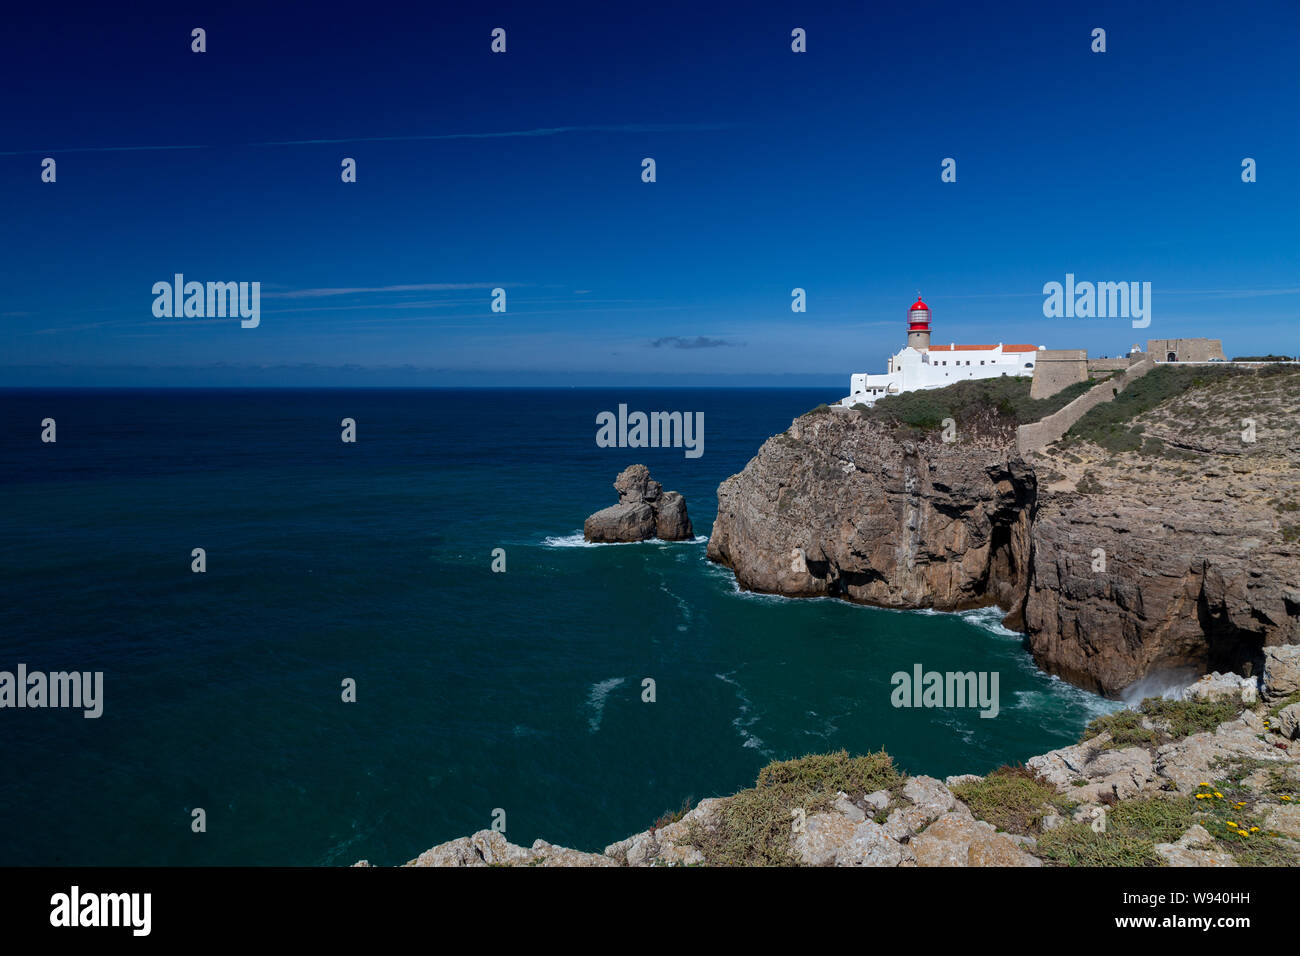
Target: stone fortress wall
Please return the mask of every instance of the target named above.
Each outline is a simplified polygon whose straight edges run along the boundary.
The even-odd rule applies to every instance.
[[[1048,397],[1075,383],[1086,381],[1089,376],[1086,350],[1079,349],[1067,350],[1040,350],[1036,353],[1037,357],[1033,374],[1030,396],[1035,399]]]
[[[1147,351],[1157,362],[1191,362],[1226,361],[1220,340],[1204,338],[1178,338],[1174,339],[1148,340]]]
[[[1022,456],[1030,454],[1061,438],[1067,430],[1093,408],[1114,398],[1133,381],[1150,371],[1156,364],[1149,353],[1143,353],[1139,359],[1115,376],[1099,383],[1063,408],[1039,421],[1020,426],[1017,430],[1017,449]]]

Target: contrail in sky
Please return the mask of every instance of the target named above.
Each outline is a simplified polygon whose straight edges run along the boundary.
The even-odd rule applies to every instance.
[[[375,142],[426,141],[535,137],[552,136],[570,133],[623,132],[675,132],[714,131],[735,128],[733,123],[701,123],[697,124],[632,124],[601,126],[563,126],[522,130],[470,133],[466,132],[441,134],[338,138],[253,142],[233,145],[242,146],[266,146],[311,145]],[[97,146],[39,150],[0,151],[0,156],[86,152],[183,150],[194,150],[218,148],[211,145],[154,145],[150,146]]]

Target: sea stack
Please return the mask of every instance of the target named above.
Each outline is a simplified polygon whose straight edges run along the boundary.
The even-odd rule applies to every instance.
[[[643,541],[656,538],[670,541],[691,539],[694,535],[683,496],[675,491],[663,492],[661,484],[651,479],[648,468],[642,464],[633,464],[620,473],[613,485],[619,496],[619,503],[592,514],[584,523],[584,537],[586,541],[603,543]]]

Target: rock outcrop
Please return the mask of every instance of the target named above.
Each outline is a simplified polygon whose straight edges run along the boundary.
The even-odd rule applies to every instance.
[[[903,437],[860,419],[855,411],[825,409],[801,417],[786,432],[767,441],[746,468],[720,485],[718,515],[707,547],[708,557],[733,569],[741,586],[751,590],[795,596],[837,596],[885,607],[954,610],[997,604],[1009,610],[1022,604],[1029,559],[1030,506],[1035,496],[1035,475],[1005,435],[945,445],[938,437]]]
[[[664,492],[660,483],[652,480],[647,466],[636,464],[628,467],[617,477],[614,486],[619,495],[619,503],[592,514],[584,522],[584,537],[586,541],[607,543],[644,541],[655,538],[670,541],[691,539],[694,535],[683,496],[675,491]]]
[[[1265,666],[1262,692],[1265,699],[1271,701],[1283,699],[1300,692],[1300,645],[1285,645],[1265,648]]]
[[[1037,665],[1085,688],[1113,696],[1147,675],[1191,676],[1214,669],[1259,673],[1265,648],[1300,643],[1300,423],[1300,370],[1231,375],[1158,404],[1127,424],[1131,449],[1116,454],[1082,439],[1021,457],[1013,432],[993,421],[985,428],[964,427],[947,443],[940,432],[901,428],[845,408],[822,408],[798,418],[785,433],[767,440],[742,472],[723,481],[707,556],[731,568],[743,588],[792,596],[832,595],[884,607],[953,610],[994,604],[1006,611],[1006,625],[1025,632]],[[1300,685],[1299,663],[1284,685]],[[1159,370],[1141,379],[1144,385],[1161,378]],[[1252,423],[1246,441],[1241,422]]]

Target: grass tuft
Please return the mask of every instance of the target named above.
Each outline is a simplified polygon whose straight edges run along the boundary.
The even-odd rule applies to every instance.
[[[1144,699],[1136,710],[1126,709],[1096,718],[1087,725],[1079,742],[1093,738],[1104,732],[1109,732],[1112,738],[1108,748],[1149,745],[1166,742],[1156,730],[1141,726],[1143,717],[1163,729],[1163,736],[1168,739],[1179,739],[1197,733],[1212,731],[1220,724],[1238,718],[1245,708],[1239,698],[1172,700],[1153,697]]]
[[[1063,800],[1050,785],[1043,783],[1032,771],[1022,766],[1002,766],[980,780],[956,784],[951,788],[954,795],[968,805],[975,816],[994,825],[997,829],[1013,833],[1024,834],[1040,830],[1041,821],[1048,811],[1044,805],[1053,806],[1063,809]]]
[[[792,809],[802,807],[812,813],[829,808],[837,792],[844,791],[852,801],[871,792],[896,786],[904,779],[887,753],[879,752],[851,758],[845,749],[831,754],[810,755],[798,759],[771,763],[761,770],[755,787],[730,796],[717,811],[718,826],[711,831],[697,824],[690,826],[687,841],[700,849],[709,865],[738,866],[765,865],[792,865],[796,862],[789,850]]]

